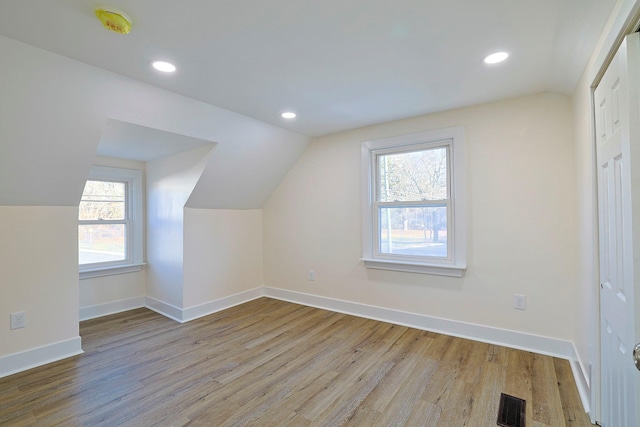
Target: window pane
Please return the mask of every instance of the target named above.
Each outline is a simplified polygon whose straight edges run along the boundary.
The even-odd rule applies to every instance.
[[[412,256],[447,257],[447,207],[422,207],[400,208],[390,208],[380,207],[379,212],[380,236],[380,253],[387,254],[407,255]]]
[[[126,259],[125,243],[126,239],[125,224],[106,224],[102,225],[79,225],[79,265],[102,262],[119,261]]]
[[[439,200],[448,199],[447,182],[447,147],[403,153],[378,156],[378,201],[387,202],[402,201]]]
[[[86,182],[79,208],[79,220],[120,220],[125,219],[125,204],[126,182],[94,181],[90,180]]]

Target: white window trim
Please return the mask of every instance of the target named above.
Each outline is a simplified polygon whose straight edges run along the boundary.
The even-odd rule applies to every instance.
[[[464,128],[460,126],[363,142],[361,146],[362,200],[363,227],[362,231],[363,241],[363,255],[361,259],[368,268],[458,277],[462,277],[467,267],[466,246],[467,223],[466,186],[466,169],[464,139]],[[396,149],[401,150],[417,144],[441,144],[445,141],[450,141],[450,157],[449,164],[451,168],[450,198],[452,205],[449,214],[454,238],[450,241],[451,253],[450,258],[439,260],[435,259],[421,260],[409,257],[390,256],[378,253],[374,248],[375,244],[376,223],[374,211],[375,192],[375,155],[383,150]]]
[[[99,267],[84,269],[80,270],[80,280],[106,276],[122,274],[141,271],[145,263],[139,263],[141,264],[114,265],[106,267]]]
[[[81,280],[97,277],[140,271],[144,265],[143,258],[143,243],[144,239],[143,232],[143,204],[142,171],[138,170],[101,166],[92,166],[87,180],[103,180],[126,181],[128,189],[128,203],[130,224],[127,243],[130,254],[126,260],[120,262],[87,264],[79,266],[79,275]]]

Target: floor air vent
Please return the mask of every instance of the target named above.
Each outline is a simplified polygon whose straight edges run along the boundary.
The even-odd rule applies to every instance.
[[[503,393],[501,393],[497,424],[497,425],[505,427],[525,427],[525,407],[526,401]]]

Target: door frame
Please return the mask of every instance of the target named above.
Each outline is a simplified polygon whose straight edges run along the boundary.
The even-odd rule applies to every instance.
[[[592,424],[601,419],[602,406],[600,396],[601,391],[600,354],[601,350],[600,333],[600,288],[599,259],[598,188],[596,176],[597,171],[596,152],[595,111],[595,90],[626,35],[636,32],[640,27],[640,0],[623,0],[616,12],[616,16],[610,19],[604,30],[597,49],[592,57],[586,73],[586,80],[590,85],[590,108],[589,127],[592,169],[591,189],[592,197],[595,203],[592,207],[591,223],[593,235],[592,247],[597,262],[594,263],[594,272],[591,285],[591,290],[594,294],[592,301],[591,313],[597,313],[597,316],[593,316],[589,339],[590,355],[589,366],[581,366],[582,372],[590,376],[586,379],[590,394],[589,398],[590,408],[589,412]]]

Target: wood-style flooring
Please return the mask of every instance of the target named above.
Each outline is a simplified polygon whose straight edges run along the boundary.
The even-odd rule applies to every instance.
[[[262,298],[182,325],[144,308],[80,323],[85,354],[0,379],[0,426],[347,426],[495,426],[501,391],[526,400],[526,427],[557,426],[591,426],[579,399],[568,362],[564,360],[317,309],[266,298]]]

